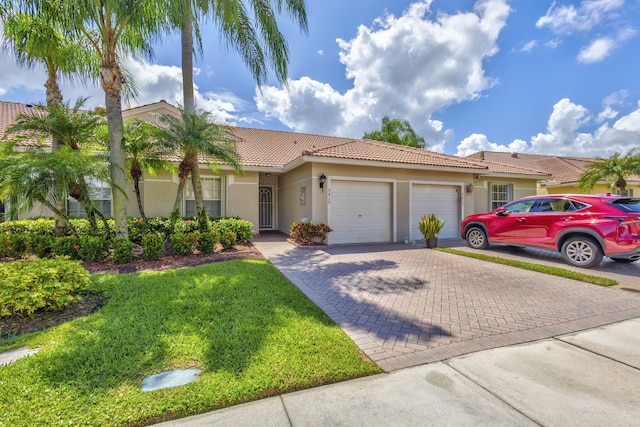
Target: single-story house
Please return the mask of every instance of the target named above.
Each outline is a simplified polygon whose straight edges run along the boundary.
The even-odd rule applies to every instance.
[[[328,239],[329,244],[417,241],[421,239],[418,223],[422,215],[434,213],[446,221],[439,238],[458,238],[458,224],[464,216],[479,211],[484,211],[518,197],[535,194],[537,180],[550,178],[547,173],[522,167],[465,158],[377,141],[238,127],[232,128],[245,174],[239,174],[222,164],[216,174],[202,161],[200,166],[207,209],[211,215],[238,216],[252,222],[256,233],[265,230],[279,230],[287,234],[292,223],[303,219],[328,224],[333,230]],[[167,173],[151,177],[146,172],[140,185],[146,216],[169,216],[178,186],[178,175]],[[134,117],[163,125],[160,114],[179,114],[179,109],[163,101],[124,111],[125,120]],[[186,188],[182,211],[184,217],[195,214],[192,190]],[[9,118],[4,110],[9,103],[0,103],[0,118],[14,120],[18,113],[28,110],[23,104],[9,105],[14,114]],[[134,193],[130,189],[128,214],[132,216],[139,215]],[[101,194],[107,197],[111,194],[104,188]],[[46,212],[35,212],[31,215],[46,215]]]
[[[495,162],[501,164],[541,171],[550,174],[551,178],[538,181],[538,188],[537,193],[541,195],[554,194],[576,194],[585,193],[579,187],[578,183],[581,175],[586,172],[589,164],[593,163],[597,159],[572,156],[553,156],[547,155],[482,151],[471,155],[465,158],[487,162]],[[611,183],[600,182],[591,190],[591,194],[601,194],[608,193],[620,195],[620,190],[612,187]],[[629,196],[640,195],[640,176],[629,176],[627,180],[627,190]]]

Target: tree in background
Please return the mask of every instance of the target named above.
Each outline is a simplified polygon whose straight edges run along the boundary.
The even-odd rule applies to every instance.
[[[586,171],[579,177],[579,187],[584,191],[591,191],[596,184],[603,181],[608,182],[611,186],[619,189],[622,196],[627,196],[628,194],[626,187],[627,183],[626,178],[633,175],[640,175],[640,156],[636,153],[635,149],[631,149],[627,154],[623,156],[618,152],[607,158],[598,157],[596,161],[588,165]]]
[[[416,134],[407,120],[395,119],[391,119],[387,116],[383,116],[381,129],[370,132],[364,134],[363,139],[367,139],[390,142],[395,144],[408,146],[418,148],[429,148],[424,139],[424,138]]]

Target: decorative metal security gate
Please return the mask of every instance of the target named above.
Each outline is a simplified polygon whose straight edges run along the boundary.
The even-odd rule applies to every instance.
[[[274,214],[273,191],[273,187],[265,186],[261,186],[259,189],[259,229],[266,230],[274,229]]]

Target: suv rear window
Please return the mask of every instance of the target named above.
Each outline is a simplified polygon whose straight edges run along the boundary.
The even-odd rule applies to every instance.
[[[625,212],[629,212],[640,213],[640,198],[627,198],[623,199],[620,199],[612,201],[611,205]]]

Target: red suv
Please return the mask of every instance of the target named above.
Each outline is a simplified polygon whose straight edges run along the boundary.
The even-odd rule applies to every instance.
[[[597,266],[605,255],[617,262],[629,263],[640,259],[640,199],[603,195],[550,195],[528,197],[511,202],[488,213],[470,215],[461,222],[460,232],[470,248],[481,249],[487,248],[491,243],[502,243],[514,246],[533,246],[560,252],[565,261],[575,266],[590,268]]]

